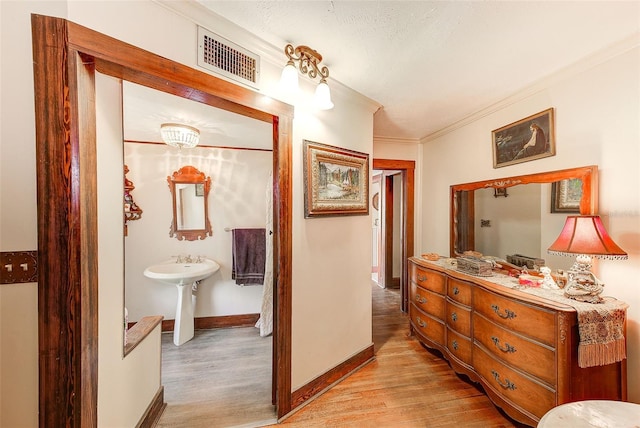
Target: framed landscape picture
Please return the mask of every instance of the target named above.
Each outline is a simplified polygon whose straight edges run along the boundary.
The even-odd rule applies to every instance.
[[[496,168],[556,155],[555,154],[554,115],[554,109],[551,108],[492,131],[493,167]]]
[[[551,213],[571,213],[580,214],[580,203],[582,196],[582,179],[566,179],[551,183]]]
[[[369,211],[369,155],[367,154],[306,140],[303,141],[304,200],[305,218],[323,216],[368,215]]]

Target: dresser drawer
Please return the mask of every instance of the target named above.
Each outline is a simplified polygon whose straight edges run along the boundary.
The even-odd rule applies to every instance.
[[[410,316],[411,322],[415,329],[423,336],[429,339],[439,345],[444,347],[445,341],[445,328],[443,323],[420,310],[412,303],[410,306]]]
[[[423,311],[440,319],[444,318],[445,312],[445,297],[441,295],[425,289],[412,282],[411,284],[410,299],[417,307]]]
[[[444,275],[437,272],[422,268],[412,263],[410,266],[411,267],[410,276],[411,280],[420,286],[431,291],[444,295],[445,294],[445,288],[446,280]]]
[[[506,298],[479,288],[474,288],[474,310],[495,323],[509,330],[515,331],[536,339],[555,348],[556,335],[555,322],[555,312],[541,308],[520,303],[512,299]]]
[[[556,353],[554,349],[508,331],[488,320],[480,314],[475,314],[473,318],[473,335],[476,342],[482,344],[493,356],[538,378],[555,388],[557,383]]]
[[[469,338],[471,337],[471,313],[470,309],[447,300],[446,305],[446,322],[449,327],[463,335]]]
[[[472,344],[470,339],[466,337],[461,335],[453,330],[447,326],[447,347],[450,353],[454,355],[457,359],[469,365],[473,364],[472,363]]]
[[[556,405],[556,397],[555,390],[522,374],[496,359],[490,354],[486,352],[482,346],[474,345],[473,350],[473,365],[475,370],[485,381],[488,386],[524,412],[533,414],[537,419],[541,418],[547,411]]]
[[[472,300],[472,288],[471,284],[451,278],[448,278],[447,285],[447,295],[453,300],[467,306],[471,306]]]

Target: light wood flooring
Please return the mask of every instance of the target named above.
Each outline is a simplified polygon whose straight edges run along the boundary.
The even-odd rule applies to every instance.
[[[180,347],[174,347],[170,334],[163,334],[163,380],[167,407],[159,422],[159,427],[226,427],[239,426],[302,427],[306,428],[323,427],[479,427],[521,427],[502,414],[478,387],[455,374],[444,359],[422,347],[414,337],[408,336],[408,317],[400,311],[400,290],[384,289],[372,284],[373,304],[373,337],[376,359],[309,403],[278,425],[270,425],[263,415],[273,415],[273,409],[270,405],[271,389],[271,340],[267,338],[268,348],[255,349],[266,344],[254,328],[198,331],[195,339]],[[257,370],[260,363],[269,364]]]
[[[271,367],[272,337],[260,337],[258,328],[250,327],[221,329],[197,330],[193,339],[178,347],[173,344],[173,333],[162,333],[162,382],[164,386],[166,407],[156,427],[162,428],[197,428],[256,427],[276,422],[275,407],[271,405]]]

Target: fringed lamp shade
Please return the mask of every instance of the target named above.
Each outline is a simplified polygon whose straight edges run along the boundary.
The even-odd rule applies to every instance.
[[[587,255],[598,258],[622,260],[628,258],[627,253],[618,246],[608,234],[599,216],[568,216],[563,229],[557,239],[548,249],[549,254],[562,255]]]

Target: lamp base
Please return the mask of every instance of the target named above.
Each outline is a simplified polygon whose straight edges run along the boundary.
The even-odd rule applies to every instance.
[[[570,299],[593,304],[602,303],[603,299],[599,296],[602,293],[604,284],[590,271],[591,267],[591,256],[581,255],[576,258],[576,261],[568,272],[568,282],[565,288],[564,296]]]

